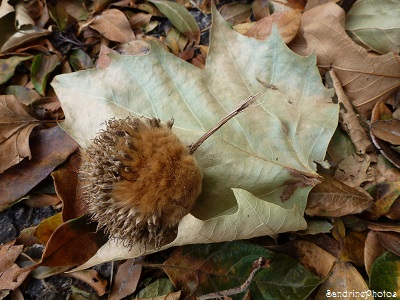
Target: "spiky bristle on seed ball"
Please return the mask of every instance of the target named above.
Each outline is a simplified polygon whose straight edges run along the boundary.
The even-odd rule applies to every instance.
[[[107,121],[105,130],[100,132],[86,151],[85,159],[80,171],[82,178],[85,182],[83,192],[87,208],[93,219],[98,222],[99,228],[104,228],[107,233],[130,247],[137,243],[146,246],[152,243],[157,248],[173,233],[182,217],[189,213],[201,191],[202,174],[194,157],[190,155],[188,149],[171,130],[172,122],[162,123],[157,119],[129,117],[122,120],[112,119]]]

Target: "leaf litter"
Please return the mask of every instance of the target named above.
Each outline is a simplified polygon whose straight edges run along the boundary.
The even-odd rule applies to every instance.
[[[0,37],[1,59],[7,64],[0,90],[14,96],[15,107],[23,107],[28,114],[22,124],[37,124],[25,134],[22,146],[29,152],[14,163],[9,158],[12,153],[0,145],[5,165],[0,184],[4,187],[1,224],[6,221],[10,206],[50,204],[57,208],[59,199],[65,203],[61,213],[23,231],[18,239],[7,238],[19,249],[7,264],[14,264],[7,278],[22,274],[20,279],[5,286],[5,294],[27,293],[28,274],[46,281],[82,263],[81,269],[113,259],[123,260],[141,255],[137,273],[118,268],[139,285],[125,290],[123,279],[110,294],[114,300],[135,292],[137,297],[175,299],[189,295],[185,280],[200,283],[198,296],[207,292],[232,291],[245,282],[251,270],[251,263],[263,255],[252,248],[258,244],[272,250],[273,276],[270,269],[258,271],[245,297],[264,299],[267,295],[285,299],[290,296],[287,290],[279,291],[279,284],[266,282],[292,273],[312,281],[293,297],[304,300],[312,290],[315,298],[325,298],[327,289],[333,292],[374,290],[380,298],[399,291],[392,279],[398,272],[399,221],[400,216],[397,126],[399,111],[395,90],[399,87],[399,59],[388,36],[398,36],[398,27],[389,12],[384,18],[391,28],[384,28],[382,22],[373,28],[362,29],[364,17],[355,10],[370,9],[376,19],[383,18],[386,2],[376,12],[370,1],[357,1],[347,15],[336,3],[256,1],[251,5],[229,4],[222,11],[236,24],[233,29],[265,41],[260,42],[233,32],[215,11],[209,49],[205,38],[208,32],[210,5],[206,0],[194,9],[195,4],[154,1],[148,3],[96,1],[91,8],[76,1],[58,1],[58,6],[2,3],[0,10],[0,27],[5,34]],[[61,125],[85,148],[107,118],[131,115],[157,116],[164,121],[175,118],[174,131],[188,146],[248,96],[259,92],[264,93],[254,106],[230,121],[201,146],[195,155],[205,172],[203,193],[191,214],[182,219],[175,241],[164,247],[181,246],[152,255],[143,255],[157,249],[127,249],[111,240],[103,246],[107,237],[85,218],[78,177],[79,155],[75,153],[64,166],[58,167],[77,148],[74,141],[54,125],[66,116]],[[97,272],[78,271],[69,289],[55,288],[60,295],[104,294],[106,283]],[[56,189],[36,194],[37,184],[55,169],[52,175]],[[58,77],[53,82],[64,113],[50,83],[54,76],[72,70],[88,70]],[[301,55],[315,53],[315,57],[303,58],[292,53],[282,42],[274,25],[292,50]],[[331,104],[332,91],[321,86],[321,78],[327,87],[335,89],[339,104]],[[95,289],[86,293],[77,284],[78,280],[88,283]],[[45,250],[42,257],[33,254],[32,250],[39,242]],[[66,84],[68,77],[75,83],[60,94],[60,82]],[[355,44],[346,34],[346,29],[356,42],[383,55],[372,53]],[[186,268],[185,260],[192,251],[191,259],[199,262]],[[165,50],[203,69],[197,69],[169,54]],[[215,243],[256,237],[249,242]],[[372,36],[373,30],[386,30],[388,35]],[[286,284],[298,289],[295,275]],[[170,278],[150,279],[161,272]],[[171,28],[164,28],[165,17],[171,21]],[[16,118],[6,130],[17,127]],[[98,69],[91,69],[96,56]],[[129,81],[135,73],[137,81]],[[241,255],[230,257],[237,250]],[[217,267],[230,266],[225,271]],[[114,12],[118,17],[108,18]],[[5,138],[6,144],[14,138]],[[117,21],[124,25],[115,27]]]

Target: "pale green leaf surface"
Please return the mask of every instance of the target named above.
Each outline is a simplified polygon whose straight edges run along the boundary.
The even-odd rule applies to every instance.
[[[123,118],[129,115],[153,117],[166,121],[173,117],[175,121],[173,129],[185,144],[191,144],[237,106],[240,101],[257,92],[266,92],[256,104],[227,123],[201,146],[194,154],[204,174],[203,191],[193,211],[180,222],[177,239],[163,248],[184,244],[218,242],[303,229],[307,226],[303,216],[310,185],[298,184],[285,202],[281,198],[290,187],[287,182],[302,182],[304,177],[317,177],[315,161],[323,161],[328,143],[337,125],[338,106],[331,102],[332,91],[324,88],[316,66],[315,57],[301,57],[288,50],[275,28],[268,41],[260,41],[237,34],[226,24],[218,13],[214,11],[214,21],[211,33],[211,42],[205,70],[201,70],[173,56],[154,44],[149,54],[142,56],[125,56],[111,55],[112,63],[107,69],[90,70],[57,76],[52,84],[62,104],[66,119],[61,126],[75,138],[81,146],[87,147],[96,134],[104,125],[104,121],[112,117]],[[134,248],[131,252],[110,240],[87,264],[96,264],[103,261],[139,256],[144,249]],[[278,90],[267,90],[257,79],[276,86]],[[148,247],[147,252],[155,251]]]
[[[400,52],[400,0],[358,0],[348,12],[346,20],[346,30],[353,39],[357,43],[373,50],[381,54],[384,54],[392,51],[395,52]]]

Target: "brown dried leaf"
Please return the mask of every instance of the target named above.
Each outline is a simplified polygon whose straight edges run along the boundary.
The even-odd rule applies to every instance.
[[[58,126],[48,129],[34,131],[30,140],[31,144],[32,156],[32,160],[26,160],[15,166],[0,174],[0,211],[11,205],[15,201],[27,193],[42,180],[47,177],[54,168],[66,160],[67,157],[77,149],[77,144],[73,139]]]
[[[303,240],[295,241],[294,245],[296,249],[296,256],[300,263],[310,271],[317,275],[321,278],[327,278],[332,267],[336,260],[336,257],[327,252],[313,243],[308,241]]]
[[[16,264],[15,261],[22,251],[23,249],[23,245],[13,246],[14,242],[11,242],[4,245],[0,246],[0,290],[14,290],[20,286],[23,282],[30,272],[31,270],[25,271]]]
[[[98,272],[94,270],[80,270],[82,271],[77,271],[70,273],[64,274],[64,276],[75,278],[84,282],[93,288],[99,296],[105,295],[106,291],[107,281],[103,279],[99,276]]]
[[[136,264],[140,258],[133,259],[129,259],[118,267],[117,274],[114,283],[110,292],[109,300],[118,300],[123,298],[135,292],[142,272],[142,264]]]
[[[267,0],[255,0],[252,4],[252,9],[254,17],[256,21],[261,20],[261,19],[270,15],[269,1]]]
[[[308,55],[315,51],[317,58],[317,63],[320,68],[327,69],[333,68],[347,95],[351,100],[354,107],[361,113],[369,113],[377,102],[384,99],[400,86],[400,60],[398,55],[394,53],[390,53],[379,56],[369,57],[367,51],[363,48],[355,44],[346,33],[344,27],[345,12],[337,5],[329,1],[328,3],[318,6],[304,13],[301,18],[301,27],[297,37],[292,42],[290,46],[292,50],[301,55]]]
[[[0,98],[0,173],[3,173],[5,170],[18,163],[27,157],[31,160],[31,152],[29,148],[29,137],[34,127],[35,127],[41,123],[27,113],[27,107],[17,101],[13,95],[1,95]]]
[[[361,275],[351,263],[347,262],[338,262],[334,267],[331,275],[321,286],[315,298],[313,298],[317,300],[322,299],[327,299],[327,297],[334,297],[332,292],[355,291],[368,291],[368,287]],[[364,298],[367,299],[373,300],[372,295],[371,297]]]
[[[371,131],[376,137],[392,144],[393,145],[400,145],[400,120],[396,119],[392,119],[390,120],[381,120],[374,122],[371,126]]]
[[[304,10],[305,4],[306,1],[302,0],[271,0],[271,5],[272,3],[274,12],[292,10],[296,9],[303,10]]]
[[[299,10],[293,10],[289,11],[276,12],[271,15],[264,18],[256,22],[244,35],[252,37],[262,40],[266,39],[271,33],[272,27],[274,23],[277,26],[280,34],[286,44],[288,44],[296,35],[300,27],[301,11]]]
[[[366,231],[363,232],[351,231],[345,238],[343,247],[340,258],[343,261],[349,261],[353,262],[356,266],[360,267],[364,266],[364,256],[365,242],[367,235]]]
[[[251,9],[251,5],[245,4],[246,3],[234,2],[236,3],[231,3],[223,5],[220,9],[220,12],[223,17],[229,24],[234,25],[242,23],[249,22],[250,21],[251,13],[252,13]]]
[[[379,237],[377,233],[371,230],[369,232],[365,241],[364,256],[364,260],[365,268],[368,274],[370,273],[371,267],[376,258],[383,254],[386,250],[383,246]]]
[[[377,234],[381,240],[382,243],[385,248],[397,255],[400,256],[400,233],[392,232],[388,232],[376,231]]]
[[[360,213],[372,205],[372,198],[366,193],[360,191],[330,177],[326,177],[324,181],[313,188],[310,193],[308,199],[307,207],[305,213],[311,216],[321,216],[340,217],[342,216]]]
[[[130,26],[134,29],[140,28],[145,26],[149,23],[152,16],[153,15],[149,14],[139,12],[131,16],[129,19]]]
[[[341,126],[344,131],[347,132],[355,147],[358,154],[363,154],[371,147],[371,143],[368,137],[360,123],[358,115],[355,114],[351,103],[344,92],[341,84],[333,69],[329,73],[333,81],[333,85],[336,93],[338,97],[338,101],[342,104],[342,106],[339,112]]]
[[[339,163],[336,171],[334,177],[334,179],[338,180],[351,187],[359,187],[362,183],[374,180],[372,172],[370,167],[371,159],[368,154],[360,155],[354,154],[347,157]]]
[[[131,28],[128,20],[124,13],[117,9],[110,9],[102,12],[101,14],[94,17],[94,21],[90,23],[89,27],[97,31],[102,35],[108,39],[116,42],[125,43],[136,39]]]
[[[378,184],[374,186],[370,193],[375,199],[373,206],[371,206],[365,214],[368,218],[374,220],[386,214],[390,210],[391,206],[394,202],[400,195],[400,181],[396,182],[385,182]]]

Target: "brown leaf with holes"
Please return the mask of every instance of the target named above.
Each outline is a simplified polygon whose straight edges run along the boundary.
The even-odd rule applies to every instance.
[[[28,114],[26,106],[17,101],[13,95],[1,95],[0,98],[0,173],[3,173],[7,169],[20,162],[25,158],[31,158],[31,152],[29,146],[29,137],[34,127],[40,124],[40,122]]]
[[[372,204],[372,198],[366,193],[346,185],[330,177],[326,177],[324,181],[313,188],[309,195],[307,204],[306,213],[311,216],[320,216],[339,217],[347,215],[360,213],[369,208]]]
[[[344,10],[332,2],[329,2],[311,9],[303,14],[301,18],[301,27],[297,36],[289,46],[292,50],[301,55],[308,55],[315,51],[316,54],[318,67],[327,70],[333,68],[347,95],[351,100],[354,107],[361,113],[369,113],[377,102],[388,97],[392,93],[400,86],[400,59],[398,54],[390,53],[383,55],[370,57],[365,49],[360,46],[356,45],[346,33],[344,27],[345,14]]]
[[[277,26],[280,34],[286,44],[290,42],[296,35],[300,27],[301,11],[299,10],[294,10],[288,11],[277,12],[269,16],[263,18],[255,23],[244,35],[252,37],[262,40],[264,40],[271,34],[272,26],[275,25]]]

